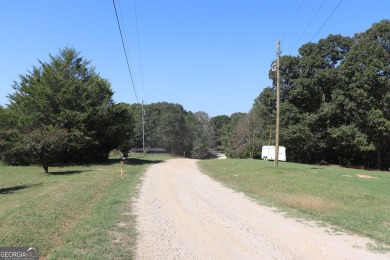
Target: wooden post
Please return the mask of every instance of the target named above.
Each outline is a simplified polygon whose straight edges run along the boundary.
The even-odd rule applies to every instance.
[[[121,161],[121,175],[120,175],[122,178],[123,174],[123,167],[124,163],[125,162]]]
[[[278,168],[279,153],[279,131],[280,111],[280,41],[277,41],[277,60],[276,64],[277,80],[277,101],[276,124],[275,143],[275,152],[274,167],[277,168]]]

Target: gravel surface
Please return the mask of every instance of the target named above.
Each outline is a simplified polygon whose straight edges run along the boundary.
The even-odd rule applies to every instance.
[[[390,255],[374,254],[366,249],[366,245],[372,241],[362,237],[344,234],[336,234],[314,222],[300,221],[286,217],[275,209],[260,205],[240,193],[235,192],[225,187],[199,171],[196,165],[196,160],[182,159],[173,159],[162,163],[154,165],[147,171],[140,190],[140,195],[135,204],[135,212],[137,216],[138,233],[137,259],[390,259]]]

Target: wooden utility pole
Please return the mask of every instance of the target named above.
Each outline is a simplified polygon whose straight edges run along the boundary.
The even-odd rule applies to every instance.
[[[274,168],[278,168],[279,147],[279,135],[280,107],[280,41],[277,41],[277,53],[276,51],[277,59],[276,64],[277,82],[277,86],[276,84],[277,92],[277,99],[276,103],[277,101],[276,107],[277,105],[276,118],[276,125],[275,144],[275,155]]]
[[[141,110],[142,114],[142,136],[143,150],[144,155],[145,153],[145,118],[144,120],[145,113],[144,109],[143,100],[142,101],[142,105],[141,103],[142,112]]]
[[[121,175],[120,176],[122,177],[124,173],[123,169],[124,165],[124,162],[122,161],[120,162],[121,166]]]

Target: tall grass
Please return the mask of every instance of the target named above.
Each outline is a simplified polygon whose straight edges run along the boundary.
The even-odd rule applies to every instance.
[[[280,163],[278,169],[273,168],[273,162],[256,160],[239,160],[229,159],[227,160],[212,160],[198,162],[201,169],[206,173],[230,187],[246,194],[268,205],[276,206],[294,215],[321,221],[334,225],[344,230],[367,236],[374,239],[386,247],[390,247],[390,173],[386,172],[360,170],[290,163]]]
[[[142,174],[149,165],[158,162],[166,157],[149,156],[144,158],[132,158],[129,164],[124,165],[124,175],[120,178],[120,165],[117,159],[104,164],[50,168],[51,174],[45,175],[40,167],[18,167],[0,166],[0,246],[37,246],[43,259],[92,259],[133,258],[136,235],[134,224],[134,217],[131,210],[131,202],[136,193],[136,188]]]

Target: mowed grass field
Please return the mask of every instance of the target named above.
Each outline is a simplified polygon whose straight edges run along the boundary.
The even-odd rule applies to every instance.
[[[279,168],[275,170],[273,161],[228,159],[226,160],[214,160],[200,161],[199,166],[203,172],[228,186],[268,205],[277,207],[291,215],[319,221],[323,224],[326,223],[344,231],[362,235],[372,238],[377,242],[371,248],[381,251],[389,251],[390,247],[390,172],[370,171],[326,166],[306,165],[293,163],[279,162]]]
[[[41,167],[18,167],[0,166],[0,246],[9,246],[38,247],[42,259],[129,259],[133,258],[136,236],[135,225],[135,217],[131,211],[132,198],[136,197],[138,183],[147,166],[168,158],[168,156],[149,156],[130,159],[129,164],[124,164],[124,175],[120,177],[121,167],[118,159],[111,159],[108,163],[82,166],[49,167],[50,175],[45,175]]]

